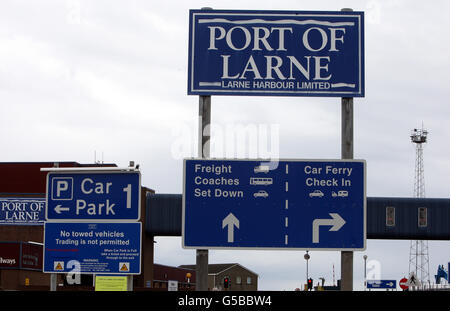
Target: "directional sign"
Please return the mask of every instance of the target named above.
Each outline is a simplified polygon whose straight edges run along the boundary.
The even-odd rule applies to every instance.
[[[73,172],[49,172],[47,176],[47,185],[46,200],[47,204],[46,217],[47,221],[126,221],[139,220],[140,216],[140,172],[136,171],[104,172],[99,171],[95,172]]]
[[[141,250],[141,241],[142,227],[140,222],[130,223],[66,223],[46,222],[44,226],[44,272],[51,273],[75,273],[98,274],[140,274]]]
[[[267,162],[260,160],[225,160],[193,159],[184,161],[183,215],[183,248],[233,248],[287,249],[365,250],[366,220],[365,160],[283,160],[272,162]]]
[[[396,280],[367,280],[367,288],[370,289],[395,289],[396,287]]]
[[[203,95],[247,95],[360,97],[364,97],[364,12],[327,11],[321,12],[299,11],[251,11],[229,10],[190,10],[189,41],[188,94]]]

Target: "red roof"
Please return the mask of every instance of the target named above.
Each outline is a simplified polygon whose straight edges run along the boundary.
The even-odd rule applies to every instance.
[[[2,162],[0,165],[0,194],[45,194],[46,190],[46,176],[48,172],[43,172],[39,170],[42,168],[54,167],[54,162]],[[59,167],[89,167],[93,166],[98,167],[118,167],[114,164],[82,164],[75,162],[58,162]]]

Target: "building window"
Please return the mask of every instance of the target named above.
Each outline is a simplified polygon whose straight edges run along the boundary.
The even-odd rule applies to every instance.
[[[418,210],[418,226],[421,227],[427,227],[427,208],[423,207],[419,207]]]
[[[395,225],[395,207],[391,207],[390,206],[386,207],[386,226],[390,227],[394,227]]]
[[[240,276],[237,276],[236,279],[236,283],[237,285],[241,285],[242,284],[242,280]]]
[[[252,284],[252,279],[249,275],[249,277],[247,277],[247,282],[248,286],[250,284]]]

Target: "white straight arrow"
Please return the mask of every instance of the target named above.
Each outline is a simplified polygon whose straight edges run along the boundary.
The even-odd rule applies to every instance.
[[[56,213],[61,214],[61,212],[65,211],[69,211],[71,209],[68,207],[62,207],[62,206],[58,204],[54,209]]]
[[[224,227],[228,226],[228,231],[227,242],[232,243],[234,242],[234,226],[236,226],[239,230],[239,220],[231,213],[229,213],[223,220],[222,224],[222,228],[226,228]]]
[[[337,231],[346,223],[345,221],[339,214],[335,213],[329,213],[329,215],[333,218],[331,219],[315,219],[313,222],[313,235],[312,242],[315,243],[319,243],[319,227],[322,226],[333,226],[328,230],[331,231]]]

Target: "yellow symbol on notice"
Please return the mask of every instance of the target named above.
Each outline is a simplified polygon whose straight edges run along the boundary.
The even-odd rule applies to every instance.
[[[119,271],[122,272],[128,272],[129,270],[129,262],[122,262],[120,263],[119,264]]]
[[[64,262],[59,261],[55,261],[54,264],[54,270],[59,271],[63,271],[64,269]]]

